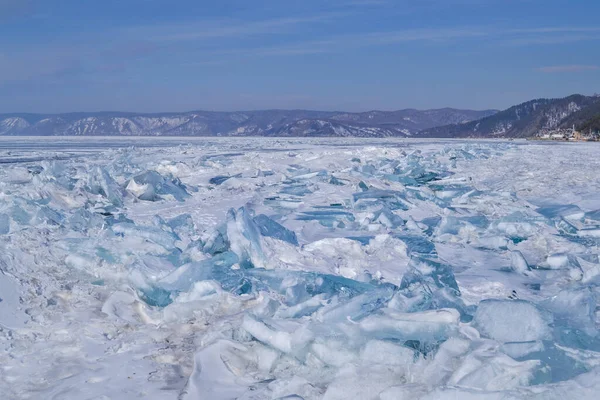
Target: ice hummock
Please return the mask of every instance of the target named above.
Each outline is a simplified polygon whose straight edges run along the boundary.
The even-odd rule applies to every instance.
[[[316,146],[298,140],[292,153],[289,142],[270,138],[271,151],[263,151],[252,142],[207,141],[202,147],[188,146],[165,149],[122,149],[90,156],[7,168],[3,169],[0,208],[0,343],[7,344],[0,357],[6,379],[0,379],[0,390],[12,399],[60,394],[61,398],[149,396],[153,398],[323,399],[368,398],[376,399],[495,398],[592,398],[598,390],[600,339],[598,334],[597,285],[600,280],[598,245],[600,221],[596,187],[561,179],[564,162],[577,162],[582,157],[566,158],[567,147],[493,143],[414,143],[398,145],[334,143]],[[550,175],[560,188],[578,186],[577,196],[555,195],[544,180]],[[507,165],[518,158],[527,166]]]
[[[141,200],[154,201],[160,200],[166,196],[171,196],[178,201],[184,201],[189,195],[185,186],[176,178],[168,178],[164,177],[155,171],[147,171],[132,178],[127,185],[127,190]]]

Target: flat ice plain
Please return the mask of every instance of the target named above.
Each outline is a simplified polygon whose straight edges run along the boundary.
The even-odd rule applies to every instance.
[[[600,392],[600,347],[598,302],[600,274],[600,147],[593,143],[328,139],[87,138],[0,138],[0,399],[328,399],[597,399]]]

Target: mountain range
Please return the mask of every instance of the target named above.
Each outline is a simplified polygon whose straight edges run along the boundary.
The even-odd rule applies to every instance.
[[[542,130],[576,127],[580,130],[600,131],[600,96],[586,96],[577,94],[557,99],[536,99],[514,106],[502,111],[492,110],[477,111],[448,108],[428,110],[407,109],[398,111],[336,112],[297,110],[269,110],[238,112],[197,111],[178,113],[160,113],[150,114],[113,112],[50,114],[28,114],[24,113],[0,114],[0,135],[72,136],[261,136],[284,137],[406,137],[410,136],[452,138],[530,138]]]
[[[53,114],[0,114],[0,135],[34,135],[38,136],[61,135],[89,135],[104,136],[127,135],[178,136],[289,136],[299,137],[312,136],[340,136],[375,137],[410,136],[423,130],[437,126],[467,122],[495,114],[496,110],[473,111],[445,108],[425,111],[410,109],[398,111],[375,111],[358,113],[309,111],[303,110],[273,110],[238,112],[221,112],[199,111],[179,113],[166,113],[148,114],[113,112]]]
[[[461,137],[484,138],[523,138],[532,137],[542,130],[550,130],[574,127],[579,130],[600,130],[600,96],[585,96],[576,94],[564,98],[554,99],[536,99],[514,106],[490,116],[465,123],[452,124],[425,129],[419,133],[424,137]]]

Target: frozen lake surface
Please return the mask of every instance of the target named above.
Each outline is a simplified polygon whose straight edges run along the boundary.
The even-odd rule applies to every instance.
[[[2,399],[374,399],[596,399],[600,390],[600,346],[598,305],[600,273],[600,147],[592,143],[562,143],[385,139],[163,138],[0,138],[0,391]]]

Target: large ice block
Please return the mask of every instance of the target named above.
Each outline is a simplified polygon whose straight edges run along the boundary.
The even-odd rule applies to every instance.
[[[157,201],[169,196],[171,196],[178,201],[184,201],[189,195],[185,187],[178,178],[167,178],[155,171],[147,171],[132,178],[127,185],[127,189],[139,199],[149,201]]]
[[[267,216],[263,214],[260,214],[253,218],[254,223],[257,225],[260,232],[262,236],[272,237],[289,243],[294,245],[298,245],[298,241],[295,233],[286,228],[282,225]]]
[[[551,332],[550,325],[553,321],[552,315],[541,310],[533,304],[527,301],[521,300],[485,300],[480,302],[473,320],[473,326],[477,328],[482,335],[501,342],[522,342],[540,340],[547,340],[551,338]]]
[[[108,199],[114,205],[119,207],[123,206],[124,191],[115,181],[110,175],[106,169],[98,166],[89,171],[88,185],[90,193],[101,195]]]

